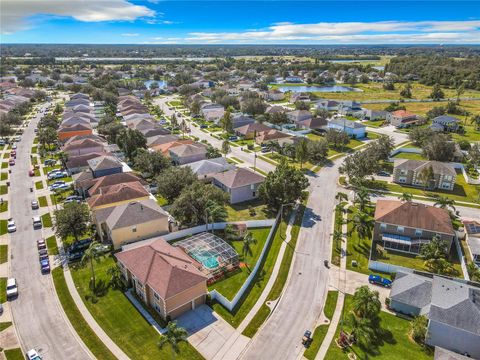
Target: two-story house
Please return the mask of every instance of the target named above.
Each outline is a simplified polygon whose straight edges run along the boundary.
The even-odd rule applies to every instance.
[[[427,161],[408,159],[395,159],[394,162],[393,181],[400,184],[424,188],[430,190],[439,189],[452,191],[454,188],[457,174],[454,167],[450,164],[437,161]],[[430,178],[424,178],[426,173],[430,174]]]
[[[258,190],[260,184],[264,182],[265,178],[257,173],[244,168],[236,168],[231,170],[215,174],[212,176],[213,184],[229,194],[231,204],[238,203],[255,199],[259,197]]]

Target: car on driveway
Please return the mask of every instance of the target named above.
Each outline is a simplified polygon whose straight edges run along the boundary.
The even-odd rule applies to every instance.
[[[47,176],[48,180],[59,179],[63,178],[68,176],[68,173],[66,171],[62,171],[58,170],[51,173]]]
[[[27,360],[42,360],[42,359],[38,353],[35,349],[32,349],[28,351],[26,355],[27,356]]]
[[[50,187],[50,190],[53,191],[60,187],[61,186],[65,185],[65,181],[58,181],[54,182]]]
[[[15,149],[13,150],[17,149],[17,145],[16,144],[12,144],[12,149]]]
[[[15,278],[10,278],[7,280],[6,291],[7,299],[13,298],[17,296],[18,296],[18,290],[17,283]]]
[[[388,279],[382,277],[378,275],[370,274],[368,280],[370,284],[373,284],[385,287],[390,288],[392,284],[392,281]]]
[[[8,233],[12,233],[16,231],[17,230],[16,225],[13,219],[11,218],[9,219],[8,220],[7,225],[7,229]]]
[[[377,171],[377,176],[388,177],[391,175],[391,174],[385,171],[379,171],[378,173]]]
[[[83,200],[84,199],[80,196],[76,195],[70,195],[72,196],[68,196],[65,200],[64,203],[79,202]]]
[[[31,202],[31,206],[32,210],[40,209],[39,208],[39,204],[37,200],[32,200]]]

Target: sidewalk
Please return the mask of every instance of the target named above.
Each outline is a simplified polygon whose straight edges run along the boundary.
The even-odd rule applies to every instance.
[[[240,356],[251,341],[251,339],[241,334],[242,333],[265,302],[277,278],[282,262],[287,245],[291,239],[291,232],[298,209],[298,207],[290,216],[286,232],[286,238],[284,242],[282,242],[272,273],[261,295],[253,307],[240,324],[232,336],[230,336],[223,347],[218,352],[214,358],[214,360],[228,359],[236,359]]]

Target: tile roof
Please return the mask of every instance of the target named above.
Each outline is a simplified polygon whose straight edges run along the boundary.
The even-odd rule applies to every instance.
[[[149,199],[134,201],[113,207],[113,209],[105,220],[106,223],[111,230],[140,224],[168,217],[168,214],[159,206],[155,200]]]
[[[235,168],[234,164],[229,164],[225,157],[220,157],[218,158],[201,160],[199,161],[183,165],[180,166],[184,167],[189,166],[195,174],[200,177],[201,176],[213,174],[230,170]]]
[[[269,131],[271,128],[263,124],[257,123],[253,123],[245,125],[235,128],[234,130],[239,133],[243,135],[245,135],[256,132],[258,133],[264,131]]]
[[[87,199],[87,203],[91,208],[129,200],[139,199],[150,196],[148,192],[139,181],[136,182],[122,183],[114,185],[103,187],[100,188],[97,194]]]
[[[104,170],[122,167],[122,163],[116,158],[112,156],[104,155],[88,160],[87,162],[92,170],[95,171]]]
[[[395,116],[396,117],[402,117],[400,118],[409,117],[415,116],[417,115],[413,113],[405,110],[397,110],[391,113],[391,114]]]
[[[169,244],[163,239],[159,239],[151,244],[123,251],[115,255],[120,262],[125,265],[140,282],[149,286],[164,299],[168,299],[201,283],[206,283],[207,278],[200,272],[201,265],[190,257],[178,247],[174,247]]]
[[[147,182],[141,178],[131,172],[127,173],[119,173],[103,176],[98,178],[92,179],[91,184],[89,187],[88,192],[90,196],[97,194],[99,190],[103,187],[125,183],[135,182],[139,182],[143,185],[147,185]]]
[[[213,175],[213,178],[227,187],[231,189],[250,185],[255,184],[262,183],[265,179],[264,177],[250,170],[243,168],[235,168],[235,169]]]
[[[205,145],[198,143],[194,143],[190,144],[183,144],[169,149],[169,152],[174,154],[179,157],[183,157],[195,155],[200,154],[206,154],[207,152],[207,148]]]
[[[411,202],[403,202],[395,200],[378,200],[376,206],[374,219],[379,222],[419,229],[428,230],[428,231],[454,235],[454,232],[449,214],[447,210],[423,204]]]

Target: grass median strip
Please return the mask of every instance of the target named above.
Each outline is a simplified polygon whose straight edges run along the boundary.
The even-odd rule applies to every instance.
[[[12,349],[4,350],[4,353],[6,360],[24,360],[25,358],[20,348],[16,348]]]
[[[92,330],[81,314],[76,305],[68,289],[64,276],[63,269],[60,267],[53,270],[52,273],[53,279],[58,297],[67,316],[75,330],[85,344],[98,359],[116,359],[116,358]]]
[[[4,322],[0,323],[0,332],[1,332],[6,329],[10,327],[12,324],[12,322]]]
[[[48,253],[51,255],[58,255],[59,253],[55,235],[52,235],[46,239],[47,249],[48,247]]]
[[[306,205],[302,204],[297,212],[294,224],[292,228],[291,239],[289,242],[284,254],[277,278],[266,300],[266,301],[270,301],[278,299],[282,292],[287,279],[298,237]],[[259,328],[264,322],[272,310],[264,303],[262,306],[245,329],[242,334],[249,337],[253,337]]]
[[[0,264],[6,263],[8,260],[8,245],[0,245]]]
[[[38,199],[39,206],[42,207],[47,207],[48,205],[48,204],[46,196],[40,196]]]
[[[50,213],[47,213],[43,215],[42,214],[41,218],[43,226],[44,227],[52,227],[52,221]]]
[[[37,181],[36,183],[35,181],[35,186],[36,190],[40,190],[44,188],[43,182],[41,181]]]
[[[6,212],[8,209],[8,201],[4,201],[0,203],[0,213],[2,212]]]

